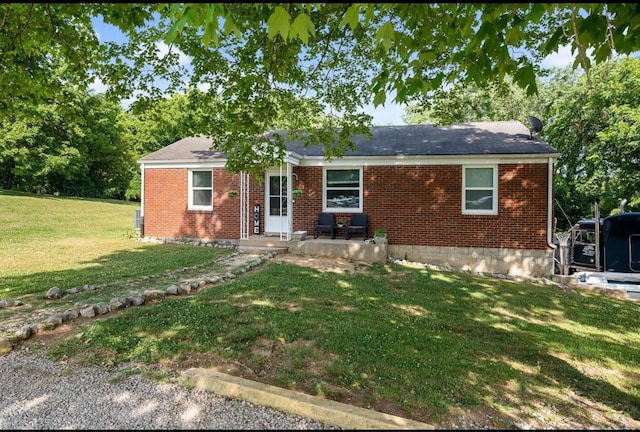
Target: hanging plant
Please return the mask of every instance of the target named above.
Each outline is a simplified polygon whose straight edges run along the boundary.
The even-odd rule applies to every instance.
[[[303,191],[300,189],[294,189],[293,191],[292,189],[292,194],[296,196],[299,196],[303,194]]]
[[[238,195],[238,191],[236,190],[230,190],[227,192],[229,196],[236,196]]]

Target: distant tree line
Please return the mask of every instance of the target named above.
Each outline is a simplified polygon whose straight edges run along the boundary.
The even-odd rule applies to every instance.
[[[15,108],[15,114],[6,116],[0,123],[0,184],[1,188],[43,194],[136,200],[140,197],[140,177],[137,159],[184,137],[189,121],[185,96],[177,96],[161,100],[154,105],[140,110],[125,110],[116,103],[108,100],[102,96],[68,88],[64,100],[22,108],[18,102]],[[33,113],[26,117],[19,114],[26,109]]]

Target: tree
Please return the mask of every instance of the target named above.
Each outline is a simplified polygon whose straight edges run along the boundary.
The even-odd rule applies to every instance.
[[[570,87],[565,84],[555,88],[555,97],[550,97],[549,118],[554,119],[543,129],[542,134],[561,154],[557,164],[556,195],[574,224],[579,218],[592,216],[594,199],[600,199],[601,212],[604,216],[617,212],[621,201],[627,199],[627,209],[640,209],[640,122],[640,58],[625,58],[595,66],[589,79],[581,75]]]
[[[104,76],[104,65],[113,61],[104,55],[105,47],[100,45],[91,20],[94,16],[104,16],[107,21],[117,23],[118,27],[127,34],[132,34],[136,28],[151,19],[154,6],[142,4],[40,3],[4,3],[0,7],[0,116],[13,115],[16,101],[25,102],[26,115],[37,114],[31,110],[42,102],[62,102],[65,98],[65,88],[69,85],[76,86],[81,90],[86,89],[97,77]],[[113,75],[107,81],[121,80],[127,77]]]
[[[283,153],[282,139],[268,140],[261,134],[273,127],[273,118],[290,119],[287,129],[310,144],[322,144],[329,158],[339,156],[352,146],[350,134],[367,133],[371,118],[361,112],[367,103],[382,105],[389,94],[396,94],[396,102],[404,103],[450,85],[501,81],[509,77],[530,96],[537,92],[538,60],[570,44],[576,60],[574,66],[590,71],[592,59],[598,65],[616,54],[630,54],[640,47],[639,5],[619,3],[591,4],[369,3],[274,4],[260,3],[193,4],[4,4],[0,30],[1,75],[0,111],[6,113],[17,96],[25,95],[29,100],[50,99],[59,94],[60,82],[86,86],[96,76],[109,86],[108,95],[116,97],[159,97],[158,79],[166,80],[168,93],[207,84],[209,98],[220,102],[209,116],[215,121],[202,126],[201,132],[214,137],[216,146],[229,154],[229,170],[258,171],[280,160]],[[93,17],[101,17],[125,31],[129,44],[99,44],[90,23]],[[293,113],[304,98],[312,98],[327,116],[313,130],[299,118],[281,114],[283,110]],[[178,59],[181,52],[190,57],[192,70],[186,82]],[[61,81],[51,81],[51,71],[58,71]],[[160,42],[169,44],[168,52],[161,55]]]
[[[0,142],[0,180],[4,188],[39,193],[97,197],[123,198],[135,163],[131,153],[121,138],[121,129],[116,122],[121,108],[113,102],[106,101],[103,96],[88,95],[77,90],[67,88],[65,97],[66,102],[62,104],[39,104],[30,108],[31,112],[38,115],[27,118],[16,116],[3,119],[0,123],[0,134],[3,138]],[[23,107],[18,103],[16,107],[18,111]]]
[[[123,130],[122,139],[134,155],[136,160],[194,133],[194,124],[203,121],[197,108],[190,106],[188,96],[174,93],[171,97],[158,99],[155,103],[145,105],[144,110],[138,107],[122,113],[119,117],[118,124]],[[130,181],[125,194],[126,200],[139,200],[141,195],[141,178],[140,167],[136,164],[130,171],[129,175]],[[195,101],[200,99],[194,96]]]
[[[457,85],[449,89],[433,91],[429,97],[423,98],[408,105],[403,120],[409,124],[429,123],[435,125],[447,125],[452,123],[507,120],[520,120],[526,124],[526,116],[535,114],[535,103],[537,96],[527,97],[524,91],[512,83],[507,79],[503,82],[489,82],[481,87],[474,84],[466,85]]]

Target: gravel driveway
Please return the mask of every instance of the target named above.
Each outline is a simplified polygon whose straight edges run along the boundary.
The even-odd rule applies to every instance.
[[[189,389],[177,384],[160,383],[134,373],[124,367],[109,369],[93,367],[84,367],[46,360],[36,347],[19,349],[0,357],[0,429],[165,429],[237,429],[337,430],[338,428],[245,402],[223,398],[199,389]]]

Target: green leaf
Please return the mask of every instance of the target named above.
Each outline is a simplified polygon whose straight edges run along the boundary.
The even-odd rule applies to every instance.
[[[229,34],[233,33],[238,37],[242,36],[237,26],[229,14],[224,17],[224,29],[225,35],[229,35]]]
[[[376,35],[376,41],[382,44],[386,50],[389,50],[394,39],[395,34],[393,25],[388,21],[381,26]]]
[[[284,40],[287,40],[289,36],[291,15],[281,6],[276,6],[275,10],[267,20],[269,38],[275,38],[279,32],[280,36],[281,35]]]
[[[380,91],[375,95],[373,103],[375,107],[376,107],[380,106],[384,104],[386,100],[386,93],[383,89],[383,91]]]
[[[218,28],[217,24],[217,20],[210,19],[205,25],[205,31],[203,37],[203,41],[206,48],[210,45],[212,38],[216,46],[218,43],[218,37],[217,32]]]
[[[179,18],[171,27],[168,31],[166,38],[166,42],[171,43],[176,39],[177,35],[184,27],[188,21],[188,17],[186,13],[186,8],[181,11],[177,12],[179,17]]]
[[[526,88],[526,92],[529,97],[537,93],[537,85],[535,79],[535,72],[533,66],[528,64],[523,67],[518,69],[514,75],[514,81],[522,88]]]
[[[308,44],[309,40],[309,35],[315,36],[315,27],[309,16],[305,13],[300,13],[295,19],[291,25],[290,32],[291,37],[297,37],[304,42],[302,43]]]
[[[360,6],[357,4],[352,4],[347,10],[345,14],[340,23],[340,26],[349,26],[354,31],[359,22],[359,18]]]

